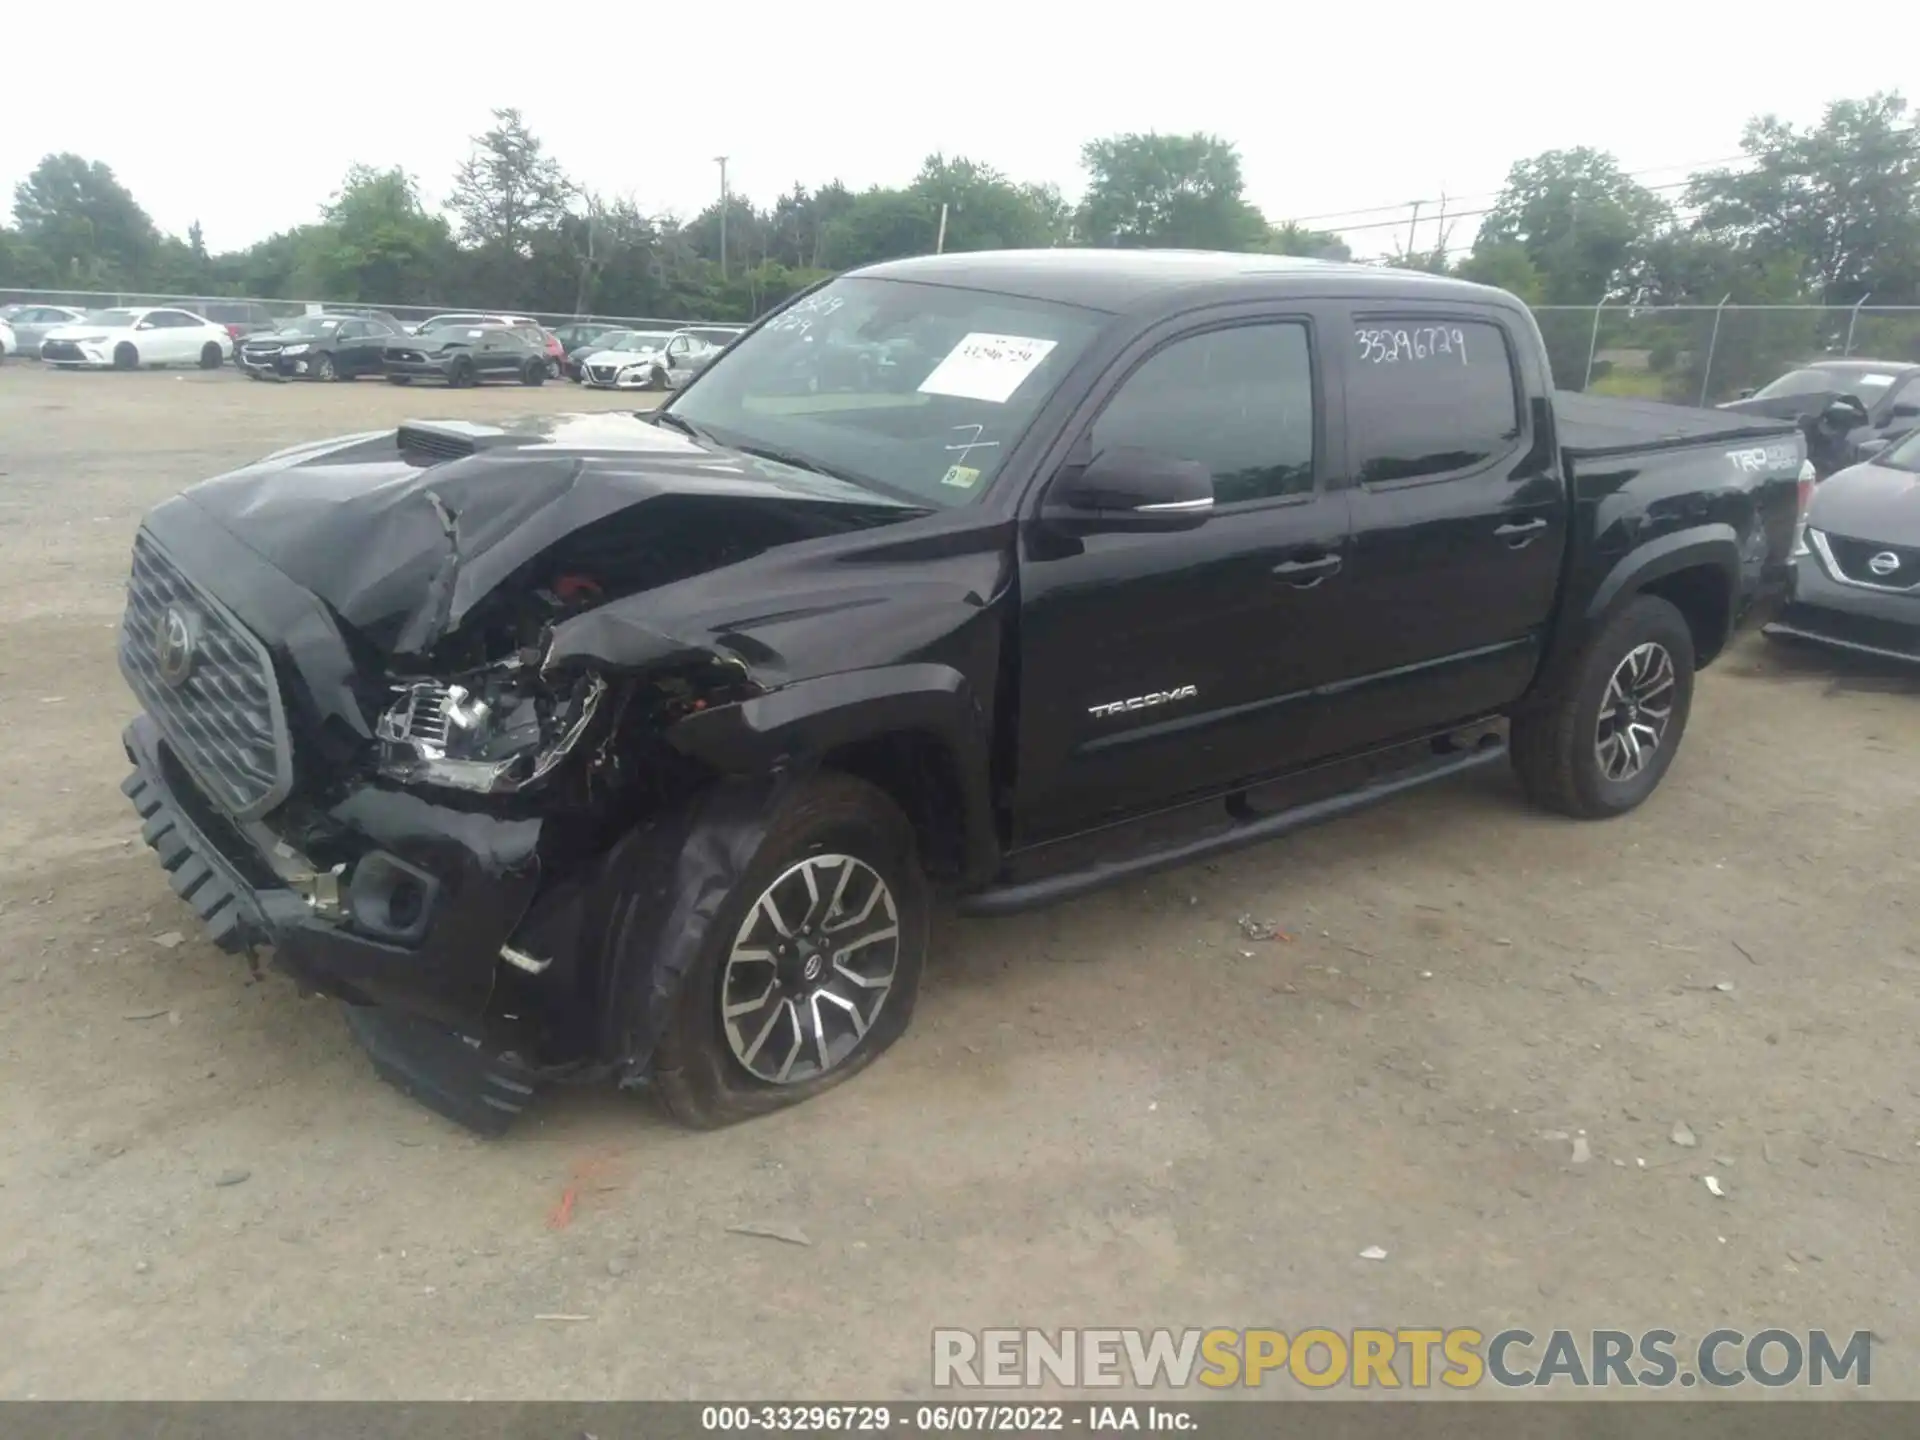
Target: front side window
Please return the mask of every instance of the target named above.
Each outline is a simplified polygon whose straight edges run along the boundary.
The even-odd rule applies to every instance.
[[[1314,485],[1314,384],[1308,329],[1302,322],[1245,324],[1184,337],[1158,350],[1127,378],[1092,426],[1092,453],[1119,446],[1136,447],[1207,465],[1212,475],[1216,503],[1223,505],[1307,493]]]
[[[1356,317],[1351,335],[1346,399],[1351,461],[1360,484],[1383,484],[1441,477],[1480,467],[1514,447],[1522,431],[1514,365],[1504,330],[1492,322],[1419,317]]]
[[[777,452],[772,458],[827,472],[867,488],[943,508],[968,504],[984,493],[1044,402],[1108,317],[1103,313],[1067,304],[926,283],[854,275],[838,279],[800,298],[716,358],[666,409],[727,445]]]

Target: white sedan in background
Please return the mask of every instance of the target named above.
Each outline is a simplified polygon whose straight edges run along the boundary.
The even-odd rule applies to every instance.
[[[176,364],[196,364],[205,369],[216,369],[232,356],[233,339],[225,327],[184,309],[159,307],[100,310],[79,322],[50,330],[40,348],[41,360],[54,366],[123,369]]]
[[[579,366],[579,382],[590,388],[665,390],[678,389],[721,353],[722,347],[684,331],[659,332],[627,331],[610,338],[609,346],[588,355]]]

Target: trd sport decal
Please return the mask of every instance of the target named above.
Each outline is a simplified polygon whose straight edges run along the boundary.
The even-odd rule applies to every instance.
[[[1192,699],[1198,695],[1196,686],[1189,684],[1169,690],[1151,693],[1121,701],[1089,707],[1089,713],[1098,718],[1108,717],[1125,712],[1136,711],[1168,703]]]

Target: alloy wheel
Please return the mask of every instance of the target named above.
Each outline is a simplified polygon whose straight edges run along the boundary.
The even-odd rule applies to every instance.
[[[1610,781],[1623,782],[1636,778],[1652,763],[1664,741],[1671,719],[1678,681],[1670,653],[1660,643],[1645,642],[1632,649],[1617,666],[1604,693],[1596,728],[1595,753],[1603,775]]]
[[[818,854],[791,865],[760,894],[740,926],[727,959],[720,986],[721,1023],[732,1055],[748,1073],[767,1084],[788,1085],[816,1079],[848,1059],[871,1029],[893,986],[899,958],[899,913],[892,891],[873,866],[845,854]]]

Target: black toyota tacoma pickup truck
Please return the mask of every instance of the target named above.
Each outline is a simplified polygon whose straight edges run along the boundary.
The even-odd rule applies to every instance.
[[[497,1131],[548,1082],[597,1079],[653,1088],[679,1120],[711,1126],[805,1098],[861,1069],[906,1029],[924,967],[931,896],[996,915],[1282,832],[1508,755],[1529,799],[1572,817],[1616,816],[1649,796],[1680,745],[1695,679],[1751,607],[1784,582],[1810,475],[1792,422],[1555,394],[1535,322],[1507,293],[1416,273],[1241,255],[1051,250],[902,259],[838,277],[788,302],[658,411],[407,425],[285,450],[158,505],[137,533],[119,660],[144,711],[125,731],[129,795],[176,890],[228,950],[265,949],[307,989],[337,997],[382,1074],[467,1125]]]

